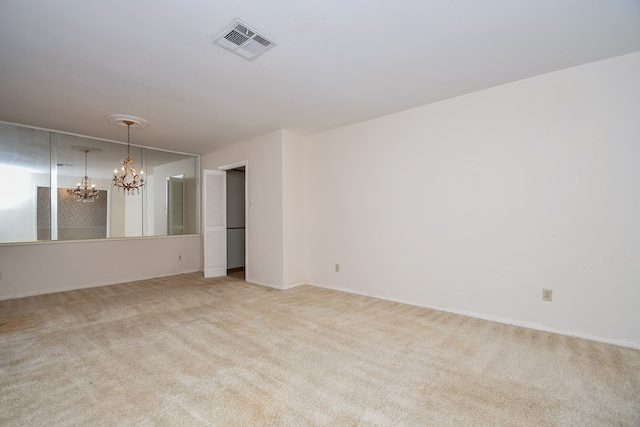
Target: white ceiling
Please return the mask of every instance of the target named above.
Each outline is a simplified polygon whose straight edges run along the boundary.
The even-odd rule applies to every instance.
[[[223,1],[217,0],[120,0],[98,1],[76,0],[0,0],[0,120],[122,141],[126,139],[126,129],[106,122],[105,115],[117,113],[139,116],[150,121],[150,128],[132,130],[132,143],[198,154],[281,128],[307,135],[536,75],[640,50],[640,1],[634,0],[264,0]],[[210,42],[237,17],[277,41],[277,46],[250,62]]]

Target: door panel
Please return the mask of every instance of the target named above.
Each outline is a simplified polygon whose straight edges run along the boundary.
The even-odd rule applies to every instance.
[[[204,277],[215,277],[226,276],[227,272],[226,224],[226,171],[205,170],[203,176],[203,197],[204,239]]]

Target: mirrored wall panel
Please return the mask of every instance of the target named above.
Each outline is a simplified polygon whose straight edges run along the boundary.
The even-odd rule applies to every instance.
[[[121,160],[127,158],[127,145],[9,124],[0,123],[0,243],[60,240],[69,240],[190,234],[198,234],[198,208],[199,156],[132,146],[130,152],[137,172],[144,176],[145,184],[141,191],[126,195],[112,186],[115,169],[121,169]]]

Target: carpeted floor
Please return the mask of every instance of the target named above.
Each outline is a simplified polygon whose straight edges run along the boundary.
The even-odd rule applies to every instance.
[[[307,286],[280,292],[232,278],[204,279],[198,273],[0,302],[0,424],[4,426],[124,426],[179,425],[270,426],[640,426],[640,351],[475,319],[457,315]]]

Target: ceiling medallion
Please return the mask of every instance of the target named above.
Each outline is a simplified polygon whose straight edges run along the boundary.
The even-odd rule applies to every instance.
[[[142,118],[130,115],[118,114],[112,114],[105,117],[108,121],[113,124],[114,124],[136,128],[145,128],[149,126],[148,121]],[[126,123],[130,121],[130,124]]]

